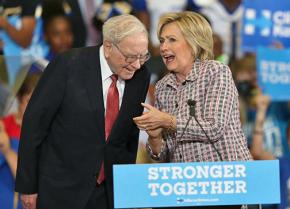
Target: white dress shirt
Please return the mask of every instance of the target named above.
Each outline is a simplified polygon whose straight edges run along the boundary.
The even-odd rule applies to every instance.
[[[101,46],[100,49],[100,63],[101,67],[102,85],[103,89],[104,107],[106,111],[107,96],[109,87],[111,85],[112,81],[110,77],[113,73],[108,64],[106,59],[105,59],[103,46]],[[117,86],[117,87],[119,94],[119,109],[121,105],[125,87],[125,81],[118,77]]]

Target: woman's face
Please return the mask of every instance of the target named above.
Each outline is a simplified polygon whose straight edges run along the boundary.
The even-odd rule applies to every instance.
[[[168,71],[174,72],[181,75],[185,78],[191,70],[194,62],[194,58],[192,54],[192,49],[187,42],[184,37],[176,22],[172,22],[163,26],[160,37],[160,51],[163,61],[167,67]]]

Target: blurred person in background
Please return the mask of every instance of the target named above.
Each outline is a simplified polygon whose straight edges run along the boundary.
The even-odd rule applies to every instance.
[[[222,63],[228,65],[229,63],[229,59],[228,55],[224,53],[223,48],[223,44],[222,40],[219,35],[215,34],[213,34],[213,49],[214,59],[221,62]]]
[[[95,14],[93,18],[93,24],[95,28],[96,31],[98,31],[102,32],[102,27],[105,21],[111,17],[124,14],[132,14],[132,10],[131,1],[129,0],[102,0],[100,4],[98,6],[96,10]],[[102,40],[102,37],[100,37],[100,40]]]
[[[226,55],[230,57],[231,60],[242,57],[241,46],[241,32],[240,34],[242,24],[243,8],[242,0],[210,0],[212,1],[206,0],[210,3],[205,4],[203,1],[193,0],[197,5],[202,7],[198,10],[207,17],[211,23],[213,31],[221,37],[223,44],[223,50]]]
[[[70,13],[69,17],[72,23],[72,28],[74,37],[74,47],[93,46],[94,46],[98,45],[102,43],[101,38],[101,31],[96,30],[93,23],[93,19],[98,8],[103,2],[102,0],[84,0],[65,0],[69,6],[70,8]]]
[[[20,46],[24,48],[28,47],[30,44],[32,40],[34,29],[36,25],[35,12],[36,6],[41,2],[38,0],[9,0],[7,1],[1,1],[0,6],[0,29],[4,30],[8,34],[10,38],[14,41]],[[18,28],[9,23],[8,18],[8,17],[12,15],[21,15],[21,26]],[[2,41],[1,45],[5,44]]]
[[[148,151],[153,159],[157,160],[173,162],[194,162],[227,161],[250,160],[252,158],[247,147],[247,142],[242,130],[240,122],[238,104],[238,94],[229,67],[217,61],[213,61],[213,40],[211,27],[205,18],[194,12],[183,12],[179,13],[168,13],[161,17],[158,27],[158,35],[160,42],[160,49],[161,55],[169,73],[160,80],[156,86],[155,101],[155,107],[148,104],[142,104],[148,110],[141,116],[133,119],[140,129],[146,130],[149,136],[147,147]],[[240,204],[237,206],[231,206],[205,207],[208,208],[241,208]]]
[[[41,74],[31,74],[26,77],[17,95],[18,104],[18,109],[16,113],[6,116],[0,120],[0,195],[0,203],[1,209],[21,209],[22,207],[18,197],[18,193],[14,193],[14,188],[17,164],[17,152],[19,143],[21,126],[22,126],[22,118],[28,102],[35,87],[39,79]]]
[[[53,11],[49,10],[46,14],[44,7],[44,12],[42,16],[43,20],[43,25],[44,37],[49,47],[49,52],[45,58],[36,60],[33,64],[30,70],[30,73],[38,72],[38,71],[42,72],[51,60],[55,58],[59,54],[63,53],[72,48],[73,40],[73,35],[71,26],[71,22],[64,12],[60,11]]]
[[[252,137],[253,129],[257,112],[257,102],[259,98],[262,93],[258,83],[256,67],[256,59],[255,55],[248,54],[244,57],[238,60],[234,63],[232,68],[235,80],[239,94],[240,105],[241,119],[244,132],[248,141],[249,148],[251,147],[252,141]],[[265,148],[270,152],[276,157],[289,156],[289,151],[286,150],[288,146],[284,139],[286,138],[286,128],[290,115],[290,111],[289,102],[285,101],[270,101],[267,110],[263,127],[264,143]]]
[[[256,101],[257,111],[255,119],[255,122],[252,134],[252,139],[251,152],[254,158],[258,160],[270,160],[279,159],[280,169],[280,178],[281,198],[281,202],[277,207],[274,205],[269,205],[263,207],[267,208],[271,208],[286,209],[290,207],[290,157],[285,155],[277,158],[277,157],[273,155],[272,151],[267,149],[264,145],[265,144],[264,126],[266,121],[267,109],[269,108],[271,100],[269,96],[264,95],[260,93],[257,96]],[[290,118],[288,118],[287,128],[285,129],[286,137],[282,139],[286,143],[285,149],[290,149]]]
[[[233,72],[233,76],[238,90],[239,96],[240,112],[242,125],[244,126],[247,120],[247,113],[248,107],[254,106],[254,102],[253,98],[257,95],[259,87],[258,86],[257,76],[256,69],[256,59],[254,54],[248,54],[242,58],[235,61],[231,63],[231,68]],[[247,137],[248,139],[248,135],[246,135]]]
[[[71,28],[71,23],[69,19],[64,15],[51,15],[53,16],[46,18],[48,19],[44,19],[44,36],[50,48],[50,52],[48,56],[48,60],[52,60],[57,55],[65,52],[70,49],[71,49],[73,41],[73,36]]]
[[[73,47],[75,48],[87,46],[93,46],[101,44],[101,32],[96,30],[93,23],[93,19],[98,7],[102,4],[102,0],[43,0],[43,4],[48,5],[54,5],[57,7],[61,6],[65,13],[68,17],[72,24],[72,30],[74,38],[73,43]]]

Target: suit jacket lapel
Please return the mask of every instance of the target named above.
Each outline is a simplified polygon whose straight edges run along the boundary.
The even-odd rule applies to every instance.
[[[102,83],[101,70],[99,56],[99,47],[94,47],[91,56],[88,60],[89,60],[87,64],[87,70],[83,73],[87,74],[85,76],[85,80],[84,80],[87,90],[91,106],[96,112],[97,128],[101,131],[103,140],[105,138],[104,129],[105,131],[104,112],[104,107],[103,96]]]
[[[120,109],[119,114],[112,128],[111,132],[109,136],[109,142],[111,137],[111,136],[117,134],[118,136],[118,132],[122,131],[122,128],[120,127],[123,122],[124,119],[131,116],[130,115],[129,113],[132,112],[132,106],[129,104],[133,104],[135,99],[139,96],[140,98],[140,95],[137,95],[134,86],[135,85],[138,83],[137,79],[131,78],[133,79],[125,81],[125,87],[121,105]]]

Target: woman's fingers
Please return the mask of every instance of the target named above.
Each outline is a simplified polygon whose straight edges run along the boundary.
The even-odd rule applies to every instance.
[[[149,104],[143,103],[141,103],[142,106],[146,108],[146,109],[150,111],[151,110],[156,109],[154,107]]]

